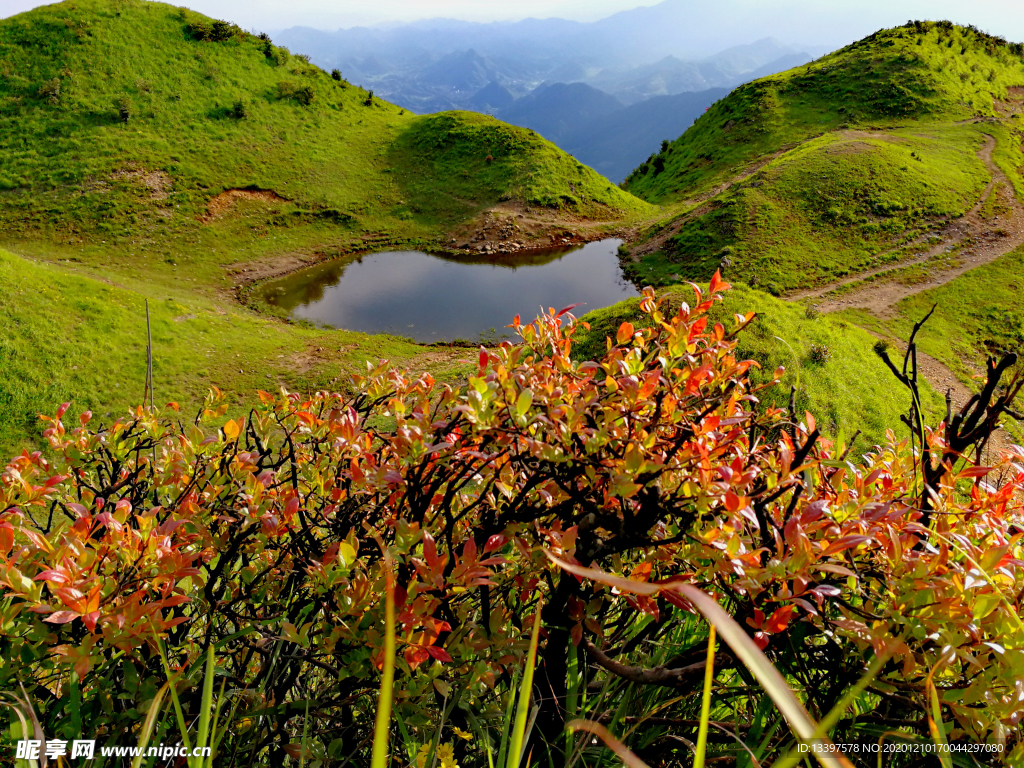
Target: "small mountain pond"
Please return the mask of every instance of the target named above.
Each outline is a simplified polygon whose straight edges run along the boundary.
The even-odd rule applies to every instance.
[[[512,338],[511,330],[506,327],[518,313],[525,323],[550,306],[557,310],[577,302],[576,316],[640,294],[622,275],[616,252],[622,240],[608,239],[576,247],[508,254],[471,256],[413,251],[387,251],[323,263],[267,284],[261,293],[266,301],[289,312],[292,317],[328,326],[371,333],[386,333],[426,342],[476,341]]]

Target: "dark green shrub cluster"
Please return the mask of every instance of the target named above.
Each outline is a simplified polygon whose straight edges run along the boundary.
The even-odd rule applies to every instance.
[[[114,98],[113,103],[121,122],[128,123],[133,113],[133,106],[130,97],[125,94],[121,94]]]
[[[55,105],[59,104],[61,93],[61,82],[59,78],[55,77],[48,81],[38,88],[38,92],[39,96],[47,100],[50,104]]]
[[[832,352],[830,347],[824,344],[813,343],[810,348],[810,352],[809,357],[812,362],[818,364],[824,364],[832,359]]]
[[[277,83],[278,93],[278,98],[282,100],[291,100],[296,102],[305,106],[312,104],[315,99],[315,92],[311,86],[307,85],[300,85],[290,80],[284,80]]]
[[[266,58],[271,59],[275,59],[275,49],[268,34],[262,31],[257,37],[258,45],[259,50],[263,53]]]
[[[223,42],[242,34],[242,30],[235,25],[225,21],[216,20],[211,22],[205,19],[197,19],[188,22],[185,27],[189,36],[198,41],[211,42]]]
[[[266,58],[275,66],[284,66],[289,63],[290,55],[290,51],[286,48],[274,46],[268,42],[263,44],[263,51]]]

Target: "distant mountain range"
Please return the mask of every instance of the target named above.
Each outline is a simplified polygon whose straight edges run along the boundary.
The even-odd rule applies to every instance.
[[[624,11],[592,23],[552,19],[527,19],[517,22],[480,23],[434,18],[410,23],[357,27],[329,32],[299,26],[273,35],[283,44],[339,67],[346,63],[356,66],[349,74],[353,77],[371,73],[361,66],[364,60],[375,58],[392,63],[388,71],[395,72],[405,67],[424,67],[446,54],[472,49],[517,77],[538,77],[537,82],[545,80],[586,80],[586,75],[609,69],[626,69],[672,56],[688,60],[700,60],[736,45],[793,29],[792,19],[780,18],[775,9],[745,0],[718,0],[714,3],[695,4],[694,0],[665,0],[657,5]],[[827,16],[834,21],[858,14],[832,10]],[[782,54],[778,54],[746,67],[751,70]],[[810,21],[822,14],[811,9],[805,15]],[[817,55],[827,51],[823,48],[807,52]],[[554,74],[562,66],[569,66],[563,74]],[[568,77],[573,71],[581,77]]]
[[[515,97],[525,96],[543,83],[586,83],[628,104],[651,97],[737,85],[754,77],[774,73],[808,61],[825,49],[787,45],[771,38],[729,48],[709,57],[694,57],[680,44],[669,54],[660,45],[639,51],[616,46],[601,49],[581,29],[597,34],[593,26],[549,18],[502,25],[436,20],[387,27],[357,28],[329,32],[302,27],[291,28],[275,34],[275,41],[307,56],[324,69],[340,68],[345,78],[413,111],[423,113],[474,107],[477,92],[495,82]]]
[[[608,94],[583,83],[542,85],[529,94],[494,112],[497,117],[505,122],[533,129],[578,159],[613,181],[621,181],[659,147],[661,141],[677,137],[715,102],[728,94],[729,89],[721,88],[654,97],[628,105]],[[479,93],[497,93],[501,86],[493,82]]]
[[[611,68],[586,79],[589,84],[608,92],[629,103],[654,96],[660,96],[719,87],[731,88],[748,81],[789,69],[806,63],[814,58],[808,51],[781,44],[773,38],[763,38],[751,44],[735,46],[710,57],[699,60],[682,59],[671,55],[654,62],[618,71]]]
[[[657,153],[662,141],[671,140],[683,133],[701,115],[716,102],[730,93],[727,88],[714,88],[697,92],[687,92],[666,96],[657,96],[625,107],[588,123],[583,123],[559,146],[608,178],[617,182],[623,179],[652,153]]]
[[[623,108],[623,103],[612,95],[583,83],[545,83],[527,95],[520,98],[494,114],[502,121],[534,129],[546,138],[559,145],[571,140],[581,126],[602,118]]]
[[[487,113],[513,124],[531,128],[613,180],[620,181],[655,150],[664,138],[678,136],[694,119],[736,85],[811,61],[822,49],[795,47],[770,38],[728,48],[714,55],[695,58],[687,54],[708,44],[691,30],[678,27],[679,1],[670,0],[660,5],[621,13],[601,22],[586,24],[556,19],[528,20],[512,24],[484,24],[438,19],[405,24],[327,32],[299,26],[276,34],[274,40],[306,55],[325,69],[340,68],[344,77],[413,112],[426,113],[463,109]],[[676,23],[679,34],[665,37],[660,23]]]

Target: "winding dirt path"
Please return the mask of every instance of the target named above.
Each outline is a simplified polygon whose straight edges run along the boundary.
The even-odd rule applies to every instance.
[[[794,301],[823,299],[815,305],[822,314],[852,308],[866,309],[882,319],[893,318],[895,305],[904,298],[947,283],[970,270],[993,261],[1024,243],[1024,207],[1017,199],[1012,185],[991,158],[997,141],[990,135],[977,154],[991,173],[991,179],[976,205],[965,215],[947,224],[938,234],[940,241],[923,253],[913,258],[875,270],[864,272],[822,287],[793,293],[785,298]],[[900,274],[909,267],[924,265],[941,258],[948,253],[953,253],[952,265],[938,266],[924,279],[911,283],[899,281]],[[845,293],[836,293],[839,289],[860,283],[866,283]]]
[[[977,154],[991,173],[991,179],[976,205],[964,216],[946,225],[939,233],[940,242],[913,259],[841,280],[820,288],[793,293],[785,298],[795,301],[823,298],[815,306],[823,314],[851,308],[866,309],[881,319],[893,318],[897,304],[905,298],[947,283],[970,270],[995,260],[1024,243],[1024,207],[1016,197],[1013,186],[991,158],[997,142],[990,135]],[[950,368],[938,360],[918,350],[918,365],[922,376],[939,394],[948,394],[955,410],[960,410],[975,393]],[[961,246],[952,265],[934,270],[924,280],[907,283],[899,281],[900,274],[908,268],[929,263],[954,250],[955,246]],[[1012,444],[1009,435],[1001,430],[994,434],[986,451],[993,458]],[[866,284],[847,293],[835,293],[841,288],[862,282]],[[907,345],[897,340],[897,344],[903,351]]]
[[[771,162],[797,146],[799,143],[790,143],[748,165],[736,175],[722,182],[711,189],[675,204],[672,207],[677,210],[672,221],[660,231],[643,243],[632,245],[630,253],[633,261],[638,262],[645,256],[664,249],[665,243],[685,226],[711,210],[712,201],[720,195],[751,177]],[[635,227],[628,239],[635,240],[639,227]],[[651,225],[649,220],[644,226]]]

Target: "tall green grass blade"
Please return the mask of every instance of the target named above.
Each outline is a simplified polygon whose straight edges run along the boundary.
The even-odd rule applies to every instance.
[[[149,741],[152,735],[158,717],[160,713],[163,700],[171,684],[169,681],[160,688],[150,705],[147,715],[140,733],[138,743],[139,749],[138,753],[132,761],[131,768],[140,768]]]
[[[213,689],[215,672],[214,649],[212,643],[208,649],[204,675],[199,724],[196,747],[200,749],[207,746],[209,735],[211,715],[213,708]],[[189,764],[195,768],[202,768],[203,757],[189,758]]]
[[[306,745],[308,730],[308,720],[309,700],[308,695],[306,698],[302,734],[300,744],[300,768],[304,768],[306,756]]]
[[[532,707],[523,736],[523,746],[519,756],[519,762],[521,765],[526,752],[526,746],[528,743],[541,708],[536,704]],[[550,752],[548,756],[550,766],[552,758]],[[526,764],[529,765],[529,760]]]
[[[416,756],[418,751],[416,743],[409,732],[402,718],[396,718],[395,721],[409,757],[410,764],[415,764],[416,760]]]
[[[438,748],[442,741],[442,736],[444,725],[458,701],[459,697],[458,691],[455,696],[449,702],[449,695],[445,696],[440,719],[437,731],[431,742],[431,749],[424,764],[430,768],[436,768],[437,754]]]
[[[762,698],[758,703],[751,724],[751,728],[748,732],[748,737],[756,740],[760,739],[754,752],[754,760],[762,758],[767,752],[782,722],[777,718],[769,718],[769,714],[772,710],[773,704],[769,698]]]
[[[738,623],[714,600],[692,585],[676,583],[660,584],[633,580],[560,560],[545,550],[545,554],[561,568],[579,576],[616,587],[623,591],[649,596],[668,590],[677,591],[693,604],[717,630],[739,659],[765,690],[788,722],[794,733],[804,742],[822,744],[827,748],[813,751],[813,755],[825,768],[854,768],[844,755],[830,751],[835,748],[826,737],[816,738],[817,726],[780,674]]]
[[[816,738],[827,736],[853,702],[877,676],[890,658],[896,646],[891,643],[885,652],[876,656],[865,673],[854,686],[849,689],[840,700],[818,724],[814,736]],[[787,768],[800,762],[801,758],[797,756],[791,751],[774,764],[773,768]]]
[[[485,728],[478,718],[471,711],[467,711],[466,715],[478,740],[478,744],[484,748],[488,763],[488,768],[494,768],[495,764],[492,744]]]
[[[567,670],[568,685],[566,699],[566,720],[572,720],[577,719],[579,678],[578,663],[578,650],[576,644],[570,643]],[[571,751],[573,739],[571,732],[567,730],[565,735],[566,745],[566,755]]]
[[[218,747],[223,735],[218,729],[220,717],[222,711],[225,703],[224,692],[226,681],[222,680],[222,684],[219,692],[210,734],[210,754],[206,761],[205,768],[212,768],[213,764],[213,757],[214,753]],[[230,719],[233,719],[234,712],[237,705],[237,700],[235,705],[232,709],[232,714]]]
[[[939,760],[942,768],[952,768],[953,764],[946,737],[942,719],[941,707],[934,681],[934,675],[948,661],[948,654],[943,654],[939,661],[932,669],[926,679],[926,690],[929,701],[929,707],[927,714],[929,729],[937,747]]]
[[[509,742],[512,730],[513,715],[516,698],[515,693],[517,689],[516,681],[514,677],[510,689],[509,698],[504,717],[502,721],[503,725],[500,742],[497,765],[506,767]]]
[[[542,603],[538,602],[535,613],[528,654],[525,667],[523,680],[520,692],[514,727],[511,739],[511,744],[507,757],[506,768],[519,768],[523,749],[532,692],[532,687],[539,637]]]
[[[730,737],[746,752],[746,756],[750,759],[752,768],[762,768],[755,754],[745,742],[734,732],[715,723],[708,724]]]
[[[383,666],[380,691],[378,702],[372,749],[371,768],[387,768],[389,761],[388,746],[392,706],[395,666],[396,643],[394,594],[395,588],[391,557],[385,552],[384,563],[386,587],[385,604],[385,637]]]
[[[168,682],[168,684],[183,745],[186,751],[191,751],[191,746],[188,734],[188,729],[176,690],[175,677],[170,668],[165,651],[158,635],[154,631],[154,637]]]
[[[7,708],[13,711],[19,722],[21,730],[20,735],[20,739],[28,739],[32,732],[29,727],[29,722],[21,708],[23,704],[17,697],[11,694],[6,694],[17,703],[11,704],[6,702],[0,701],[0,706]],[[37,761],[28,761],[34,765],[38,765]]]
[[[816,737],[817,726],[776,669],[738,623],[713,600],[701,591],[690,585],[683,584],[676,587],[708,620],[714,624],[725,641],[767,692],[799,738],[810,744],[821,743],[828,744],[827,737]],[[852,768],[852,764],[844,755],[815,750],[812,755],[826,768]]]
[[[625,722],[625,718],[634,713],[637,709],[631,700],[632,689],[626,688],[610,718],[605,724],[606,728],[611,732],[621,732],[620,726]]]
[[[698,739],[694,763],[694,768],[704,768],[708,731],[708,726],[710,718],[711,692],[714,675],[714,664],[716,648],[716,633],[715,624],[710,625],[704,683],[702,694],[702,705],[698,733]]]

